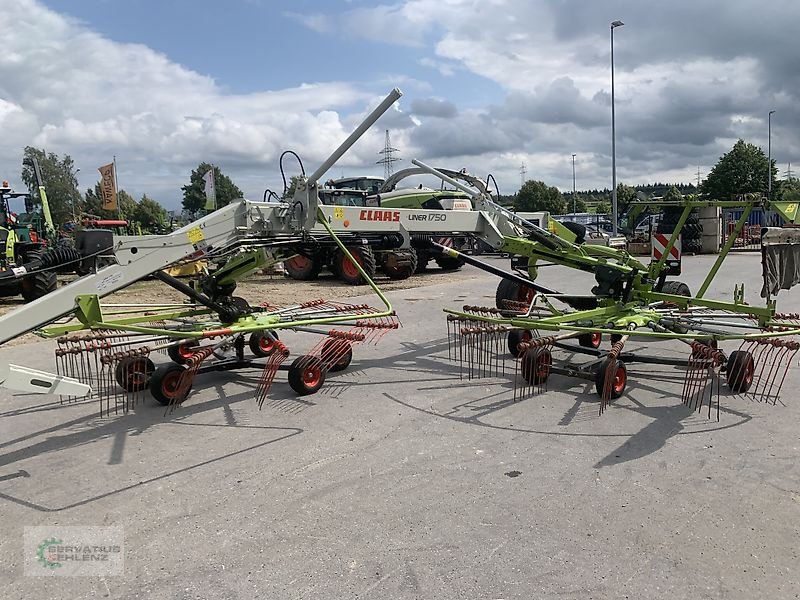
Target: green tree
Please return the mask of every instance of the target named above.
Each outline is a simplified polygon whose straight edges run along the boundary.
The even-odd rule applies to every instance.
[[[800,179],[792,177],[786,180],[779,182],[778,196],[781,201],[790,202],[800,202]],[[776,189],[773,182],[773,190]]]
[[[740,139],[734,145],[731,151],[722,156],[701,185],[701,193],[708,198],[720,200],[729,200],[737,195],[750,193],[765,194],[768,188],[768,175],[770,168],[767,157],[761,149]],[[777,168],[773,162],[772,166],[773,182],[777,174]]]
[[[583,197],[579,194],[574,194],[574,204],[573,201],[573,192],[568,192],[570,193],[564,194],[564,198],[568,212],[573,213],[571,212],[580,213],[587,212],[587,205]]]
[[[183,195],[182,205],[186,212],[194,216],[198,216],[204,208],[206,200],[203,177],[213,166],[209,164],[203,161],[191,174],[189,184],[182,187]],[[225,206],[231,202],[243,197],[241,190],[234,184],[230,178],[222,173],[219,167],[213,165],[215,181],[216,197],[216,204],[218,208]]]
[[[144,194],[134,210],[134,219],[142,228],[144,232],[151,233],[159,233],[165,231],[168,220],[167,211],[156,201]]]
[[[24,149],[21,178],[33,196],[38,197],[38,190],[32,166],[24,165],[24,159],[34,158],[38,161],[50,208],[51,215],[56,227],[72,218],[73,211],[79,209],[76,205],[80,200],[80,195],[77,188],[78,183],[75,174],[74,162],[70,156],[65,154],[63,158],[59,158],[55,153],[47,153],[43,150],[29,146]]]
[[[618,215],[622,215],[626,213],[629,207],[630,203],[636,200],[636,188],[620,183],[617,186],[617,193]]]
[[[525,182],[515,198],[514,203],[514,208],[519,212],[528,212],[547,211],[554,215],[558,215],[566,213],[567,207],[562,194],[556,187],[547,186],[543,181],[534,181],[530,180]]]
[[[598,214],[606,215],[611,213],[611,204],[604,200],[600,200],[595,206],[595,213]]]
[[[292,175],[289,184],[287,188],[286,192],[283,197],[284,199],[288,199],[292,197],[299,182],[303,180],[301,175]]]
[[[664,196],[664,201],[679,201],[683,199],[683,195],[681,193],[677,188],[673,186],[668,190]]]
[[[118,219],[133,220],[137,205],[137,203],[133,197],[124,190],[118,190],[117,196],[118,210],[106,210],[102,208],[102,198],[100,188],[100,183],[98,182],[93,189],[87,189],[82,203],[81,212],[89,215],[93,215],[105,219]]]

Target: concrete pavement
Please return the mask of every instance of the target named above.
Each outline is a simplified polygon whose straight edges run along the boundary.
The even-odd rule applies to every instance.
[[[681,405],[682,371],[670,367],[631,365],[628,391],[600,417],[593,383],[553,375],[548,392],[515,403],[510,379],[463,380],[447,358],[446,330],[441,309],[467,303],[492,305],[497,280],[476,271],[475,280],[391,292],[403,329],[384,337],[378,347],[358,347],[350,369],[331,376],[319,394],[297,399],[280,373],[262,412],[252,400],[258,372],[208,374],[197,379],[195,395],[169,417],[150,399],[128,416],[98,418],[95,402],[61,406],[56,398],[0,393],[0,510],[4,535],[0,544],[0,583],[4,598],[88,597],[144,598],[796,598],[800,590],[798,551],[800,508],[798,375],[796,363],[785,384],[784,407],[762,404],[723,392],[721,421],[710,420]],[[125,537],[125,576],[104,578],[24,577],[22,527],[54,525],[122,525]],[[758,302],[759,256],[732,255],[707,296],[730,299],[734,282],[746,281],[749,301]],[[50,342],[0,349],[0,360],[51,369]],[[541,282],[568,292],[587,292],[592,278],[558,267],[541,270]],[[714,257],[685,258],[685,280],[694,290]],[[685,356],[684,345],[665,341],[647,348],[661,355]],[[782,292],[779,309],[800,312],[800,292]],[[283,338],[294,352],[313,341],[291,333]]]

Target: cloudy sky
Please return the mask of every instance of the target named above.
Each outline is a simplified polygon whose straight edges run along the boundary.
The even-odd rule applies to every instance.
[[[4,24],[0,69],[0,176],[18,187],[22,150],[26,144],[74,157],[82,190],[98,181],[97,167],[117,156],[119,185],[138,198],[145,192],[171,208],[178,206],[191,169],[203,160],[219,165],[250,198],[259,198],[267,187],[281,191],[278,156],[286,148],[298,152],[310,173],[392,87],[400,87],[406,95],[329,175],[383,174],[378,160],[387,127],[405,167],[413,157],[444,167],[495,175],[502,193],[513,193],[520,185],[520,167],[524,162],[528,176],[568,191],[572,186],[572,156],[575,152],[578,188],[611,187],[610,22],[619,18],[626,24],[615,31],[618,180],[627,183],[694,181],[698,168],[703,176],[739,137],[767,149],[767,114],[772,109],[772,153],[783,175],[787,162],[800,159],[800,79],[796,35],[800,4],[787,0],[673,0],[669,2],[549,0],[408,0],[382,4],[379,0],[129,0],[0,0]]]

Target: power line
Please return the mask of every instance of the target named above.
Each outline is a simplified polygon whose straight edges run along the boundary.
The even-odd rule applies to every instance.
[[[403,160],[399,157],[395,157],[394,153],[399,151],[398,149],[391,146],[389,130],[385,130],[385,148],[378,153],[382,156],[380,160],[376,161],[376,164],[382,164],[384,167],[384,178],[388,180],[393,172],[393,163]]]

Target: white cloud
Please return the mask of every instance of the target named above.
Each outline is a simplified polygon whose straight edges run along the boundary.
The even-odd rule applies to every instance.
[[[258,172],[262,181],[256,189],[245,190],[249,195],[259,196],[267,180],[278,181],[277,156],[287,146],[296,150],[312,168],[350,133],[337,112],[365,106],[373,95],[349,83],[307,83],[294,88],[237,95],[225,93],[212,79],[192,71],[142,45],[117,43],[89,30],[85,25],[47,9],[33,0],[1,1],[4,18],[15,25],[4,33],[4,51],[0,55],[0,123],[4,142],[0,148],[0,171],[3,177],[16,180],[21,169],[22,149],[28,144],[59,154],[70,154],[80,169],[81,189],[94,185],[95,167],[117,156],[121,186],[138,196],[144,192],[174,206],[190,170],[204,160],[220,165],[236,182],[238,174]]]

